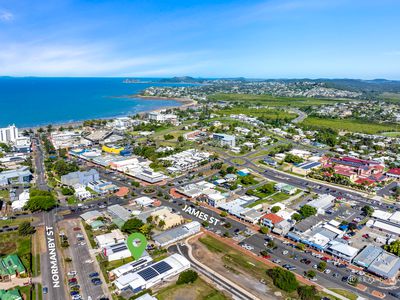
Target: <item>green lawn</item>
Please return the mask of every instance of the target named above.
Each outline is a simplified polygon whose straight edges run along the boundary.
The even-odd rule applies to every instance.
[[[9,220],[0,220],[0,227],[7,226],[17,226],[24,222],[32,222],[36,220],[36,218],[31,218],[27,217],[27,218],[7,219]]]
[[[273,106],[280,107],[300,107],[313,105],[317,105],[332,104],[336,102],[345,101],[349,100],[327,99],[321,99],[301,97],[292,97],[294,98],[286,97],[279,97],[268,95],[261,95],[239,94],[216,94],[208,96],[208,100],[222,101],[243,102],[247,103],[252,102],[252,104],[257,104]]]
[[[289,197],[290,199],[290,195],[287,194],[282,192],[277,192],[279,193],[273,194],[270,198],[269,196],[269,201],[270,199],[272,203],[280,202],[288,199]]]
[[[4,233],[0,234],[0,255],[5,255],[15,253],[19,256],[26,269],[30,272],[31,270],[31,236],[21,236],[16,232],[10,232],[8,233]]]
[[[32,300],[36,298],[35,296],[32,297],[33,292],[32,294],[31,292],[35,290],[30,288],[32,287],[30,286],[21,286],[17,287],[21,294],[21,295],[25,295],[25,297],[22,297],[26,300]]]
[[[297,115],[292,113],[289,113],[283,110],[277,109],[265,108],[257,109],[242,107],[236,107],[232,108],[219,110],[215,112],[221,115],[239,114],[243,114],[256,117],[261,117],[261,116],[269,120],[285,119],[290,120],[291,120],[297,117]]]
[[[156,296],[157,299],[162,300],[172,300],[187,297],[186,299],[201,300],[228,300],[229,298],[225,296],[222,292],[220,292],[200,278],[198,278],[194,283],[181,285],[171,285],[165,288],[160,290]]]
[[[232,159],[232,162],[237,164],[242,165],[246,163],[243,159],[239,158],[236,158]]]
[[[355,300],[359,297],[357,295],[347,290],[341,289],[331,288],[328,290],[330,290],[347,298],[351,300]]]
[[[373,134],[381,132],[387,132],[396,130],[396,125],[392,124],[381,124],[365,122],[357,120],[351,119],[327,119],[312,117],[307,117],[301,124],[315,128],[329,128],[346,131],[366,133],[369,134]]]
[[[400,137],[400,132],[385,132],[380,134],[388,137]]]
[[[95,256],[97,257],[96,258],[99,263],[100,268],[107,283],[109,282],[108,272],[123,265],[132,261],[133,261],[133,257],[131,257],[119,260],[109,262],[105,259],[100,256],[100,254]]]
[[[9,198],[9,191],[7,190],[0,190],[0,199],[8,200]]]
[[[255,158],[261,156],[265,156],[269,154],[270,152],[270,150],[260,150],[262,151],[258,151],[254,153],[252,153],[252,154],[247,157],[249,158]]]
[[[254,207],[259,204],[266,203],[272,204],[286,200],[291,196],[287,194],[282,192],[278,192],[278,193],[273,194],[265,198],[260,199],[254,202],[247,206],[250,208]],[[258,195],[256,194],[255,194],[256,196]]]

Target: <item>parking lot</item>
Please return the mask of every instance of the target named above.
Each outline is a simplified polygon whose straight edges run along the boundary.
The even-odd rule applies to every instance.
[[[68,293],[69,295],[73,289],[73,286],[79,287],[82,298],[85,299],[99,299],[105,295],[107,295],[107,288],[99,268],[97,262],[90,253],[87,243],[89,243],[82,231],[79,220],[73,219],[71,220],[60,222],[60,227],[67,236],[69,244],[68,252],[72,261],[66,268],[69,288]],[[100,278],[100,281],[92,282],[96,278]],[[93,273],[98,273],[98,276],[93,276]]]

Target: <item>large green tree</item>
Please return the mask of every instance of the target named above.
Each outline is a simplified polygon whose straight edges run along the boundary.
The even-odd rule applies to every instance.
[[[38,211],[48,211],[55,207],[57,205],[57,201],[53,194],[51,192],[38,190],[34,189],[30,191],[30,198],[25,206],[25,208],[33,212]]]
[[[296,279],[295,275],[291,272],[280,267],[276,267],[271,269],[267,270],[267,273],[273,280],[274,285],[283,290],[287,292],[291,292],[295,291],[298,287],[298,282]]]
[[[317,213],[317,209],[311,206],[306,204],[301,207],[299,211],[300,215],[304,218],[307,218],[316,214]]]
[[[384,248],[385,250],[398,256],[400,256],[400,240],[397,240],[392,242],[388,245],[385,245]]]
[[[123,232],[130,233],[139,232],[141,228],[144,224],[141,220],[136,218],[132,218],[132,219],[127,220],[124,224],[121,229]]]
[[[198,273],[192,270],[188,270],[181,273],[180,274],[176,283],[179,285],[180,284],[186,284],[194,282],[198,277]]]

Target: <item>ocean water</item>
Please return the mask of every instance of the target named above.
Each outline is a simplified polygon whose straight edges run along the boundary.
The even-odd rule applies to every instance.
[[[103,118],[130,115],[145,111],[149,111],[161,108],[180,105],[176,100],[154,100],[123,97],[127,95],[133,95],[150,86],[172,86],[173,84],[138,83],[130,84],[123,83],[124,78],[41,78],[33,77],[17,78],[1,77],[0,82],[0,127],[12,124],[22,127],[42,126],[48,124],[53,124],[80,121],[88,119]]]

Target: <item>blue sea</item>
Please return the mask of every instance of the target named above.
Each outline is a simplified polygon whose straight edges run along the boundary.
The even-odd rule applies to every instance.
[[[61,123],[80,121],[88,119],[103,118],[131,115],[140,112],[153,110],[165,107],[181,105],[176,100],[153,100],[137,98],[129,98],[123,96],[136,94],[150,86],[173,86],[174,84],[140,83],[123,83],[124,78],[48,78],[28,77],[20,78],[0,77],[0,127],[14,124],[20,127],[30,127]]]

